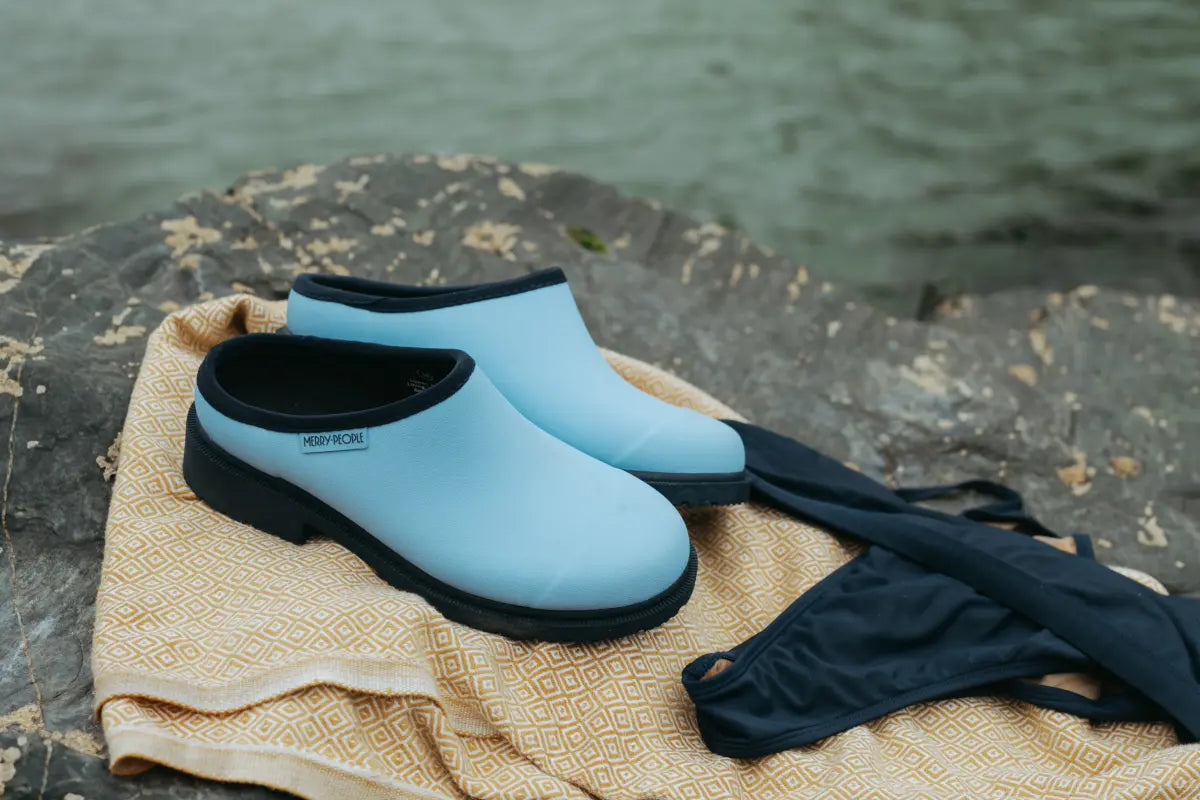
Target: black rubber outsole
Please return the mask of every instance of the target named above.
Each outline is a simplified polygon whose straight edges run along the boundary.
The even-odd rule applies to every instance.
[[[750,493],[750,483],[745,472],[718,474],[682,474],[635,471],[629,473],[644,481],[677,506],[731,505],[748,501]]]
[[[693,547],[685,570],[672,586],[657,596],[635,605],[592,611],[559,611],[528,608],[489,600],[449,586],[410,563],[332,507],[290,483],[264,473],[221,449],[202,431],[193,407],[188,413],[183,467],[184,480],[196,495],[217,512],[298,545],[315,536],[325,536],[341,544],[368,564],[385,581],[398,589],[419,594],[448,619],[479,629],[516,639],[571,642],[587,642],[624,636],[658,626],[673,617],[691,597],[697,573],[697,556]]]

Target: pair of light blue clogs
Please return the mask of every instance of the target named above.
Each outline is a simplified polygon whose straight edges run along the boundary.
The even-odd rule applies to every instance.
[[[259,334],[238,337],[212,348],[201,366],[187,428],[183,475],[198,496],[221,513],[299,544],[313,534],[329,536],[354,551],[392,585],[420,594],[450,619],[515,638],[584,641],[620,636],[654,626],[673,616],[692,594],[697,558],[675,505],[742,502],[748,494],[742,442],[732,427],[658,400],[626,383],[605,361],[588,333],[561,270],[553,269],[498,283],[457,287],[403,286],[348,277],[306,274],[296,281],[288,301],[287,335]]]

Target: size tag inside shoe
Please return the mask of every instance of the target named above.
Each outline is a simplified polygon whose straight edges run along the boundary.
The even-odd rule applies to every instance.
[[[302,433],[298,435],[301,451],[306,454],[367,449],[368,443],[367,428],[332,432],[324,432]]]
[[[414,394],[429,388],[437,379],[435,375],[428,370],[418,369],[406,378],[405,383],[409,390]]]

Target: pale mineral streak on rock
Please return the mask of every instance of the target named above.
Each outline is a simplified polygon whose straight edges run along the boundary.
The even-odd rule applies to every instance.
[[[1174,295],[1164,294],[1157,299],[1157,318],[1159,322],[1173,332],[1180,335],[1189,334],[1193,336],[1200,336],[1200,313],[1194,313],[1190,318],[1184,313],[1178,313],[1176,310],[1178,302]]]
[[[731,288],[735,288],[741,280],[745,271],[745,266],[740,262],[735,262],[731,270],[727,285]]]
[[[96,456],[95,463],[100,468],[105,482],[112,481],[115,477],[119,462],[122,433],[119,429],[113,440],[108,447],[105,454]]]
[[[18,379],[21,364],[28,360],[39,358],[44,348],[40,337],[31,342],[22,341],[6,335],[0,334],[0,361],[4,362],[0,372],[0,395],[6,395],[18,398],[23,397],[23,389]],[[14,371],[18,374],[11,374],[10,370]]]
[[[368,185],[370,178],[370,174],[364,173],[352,180],[335,181],[334,186],[338,193],[338,202],[345,203],[351,194],[362,194]]]
[[[179,270],[194,272],[199,269],[202,262],[202,257],[198,254],[194,253],[190,253],[184,255],[177,260]]]
[[[18,244],[12,247],[8,255],[0,254],[0,294],[5,294],[18,284],[23,276],[43,252],[49,250],[53,245],[46,243],[36,244]]]
[[[84,730],[72,729],[61,731],[47,728],[41,711],[37,703],[31,703],[0,716],[0,732],[14,728],[39,737],[42,741],[61,745],[75,751],[91,757],[103,758],[105,750],[103,743],[94,735]],[[4,762],[14,764],[21,754],[18,748],[9,748],[0,752],[0,765]],[[9,773],[6,779],[4,768],[0,766],[0,797],[3,796],[3,783],[12,778],[13,773]],[[28,743],[28,737],[23,735],[17,738],[18,747],[25,747]]]
[[[260,194],[264,194],[276,192],[283,190],[296,190],[309,187],[316,184],[325,167],[313,164],[302,164],[278,173],[271,171],[262,172],[242,183],[239,189],[240,193],[250,198]]]
[[[61,744],[75,751],[99,758],[104,756],[104,744],[90,733],[80,730],[68,730],[63,732],[55,731],[48,732],[51,741]]]
[[[1140,474],[1142,468],[1141,464],[1137,459],[1127,456],[1114,456],[1109,458],[1109,464],[1114,475],[1121,478],[1130,478],[1135,477]]]
[[[803,266],[798,266],[795,274],[791,281],[786,285],[786,290],[789,302],[794,303],[800,299],[804,288],[808,284],[810,279],[808,270]]]
[[[1054,362],[1054,355],[1052,346],[1048,344],[1046,333],[1041,327],[1034,328],[1029,331],[1029,341],[1032,349],[1037,356],[1045,366],[1051,366]]]
[[[42,729],[42,717],[40,709],[36,703],[30,703],[0,716],[0,730],[15,727],[28,731],[37,731]]]
[[[1038,374],[1036,368],[1031,365],[1025,364],[1014,364],[1007,367],[1007,372],[1012,376],[1024,384],[1030,387],[1036,387],[1038,380]]]
[[[483,221],[469,227],[465,230],[461,242],[465,246],[499,255],[505,258],[514,258],[513,250],[516,245],[521,230],[520,226],[494,221]]]
[[[301,268],[306,268],[311,265],[313,261],[313,257],[305,247],[297,247],[294,241],[289,237],[280,234],[277,242],[280,248],[287,250],[294,254]]]
[[[0,796],[3,796],[7,782],[13,779],[16,774],[16,764],[22,755],[22,751],[17,747],[8,747],[0,751]]]
[[[1092,487],[1092,479],[1096,470],[1087,466],[1087,454],[1077,449],[1073,454],[1073,463],[1058,469],[1057,474],[1062,483],[1070,488],[1071,492],[1077,496],[1085,495]]]
[[[706,258],[719,250],[721,246],[723,237],[728,233],[726,229],[714,223],[707,223],[685,231],[680,235],[683,241],[692,245],[698,245],[697,258]]]
[[[545,177],[561,171],[559,167],[553,165],[533,162],[526,162],[517,165],[518,170],[531,177]]]
[[[526,197],[525,192],[517,182],[509,177],[501,177],[498,182],[498,191],[503,195],[520,201],[524,201]]]
[[[40,354],[44,351],[44,343],[40,336],[31,342],[23,341],[0,333],[0,360],[6,360],[15,365]]]
[[[1159,421],[1150,409],[1144,406],[1138,406],[1132,407],[1131,413],[1137,416],[1153,426],[1157,425]]]
[[[172,256],[178,258],[197,245],[210,244],[221,240],[223,234],[217,229],[203,226],[199,224],[195,216],[189,215],[179,219],[170,219],[161,221],[160,228],[168,233],[164,240],[166,244],[172,248]]]
[[[303,248],[314,255],[319,256],[323,256],[336,253],[343,253],[353,249],[356,245],[356,240],[349,238],[335,236],[325,240],[313,240],[304,244]]]
[[[308,201],[307,195],[297,195],[290,198],[271,197],[268,202],[273,208],[280,209],[286,209],[302,205]]]
[[[898,372],[903,378],[935,396],[944,397],[948,396],[951,383],[949,377],[944,370],[933,358],[925,354],[919,354],[913,360],[911,366],[902,364],[898,368]]]
[[[437,166],[444,170],[454,172],[461,172],[467,170],[472,164],[473,158],[468,155],[455,155],[453,156],[443,156],[436,159]]]
[[[109,329],[101,334],[93,336],[93,342],[98,345],[105,346],[111,346],[123,344],[129,339],[145,335],[146,327],[142,325],[120,325]]]
[[[1144,546],[1158,548],[1168,547],[1169,541],[1154,512],[1153,503],[1147,503],[1143,516],[1139,519],[1140,527],[1136,535],[1137,541]]]

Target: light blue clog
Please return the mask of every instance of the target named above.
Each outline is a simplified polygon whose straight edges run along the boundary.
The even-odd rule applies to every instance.
[[[731,427],[701,414],[665,403],[625,382],[606,362],[590,336],[560,269],[549,269],[511,280],[472,286],[406,286],[336,275],[301,275],[289,295],[287,328],[291,333],[403,346],[456,348],[468,352],[515,407],[541,429],[604,462],[637,475],[677,504],[720,504],[740,502],[748,497],[743,444]]]
[[[358,555],[391,585],[420,594],[451,620],[517,638],[584,641],[623,635],[659,624],[674,615],[692,594],[697,562],[683,522],[673,505],[644,483],[577,450],[538,428],[517,412],[470,357],[461,351],[400,348],[311,337],[253,334],[220,343],[202,362],[186,433],[184,477],[199,498],[230,517],[299,544],[314,534],[331,537]]]

